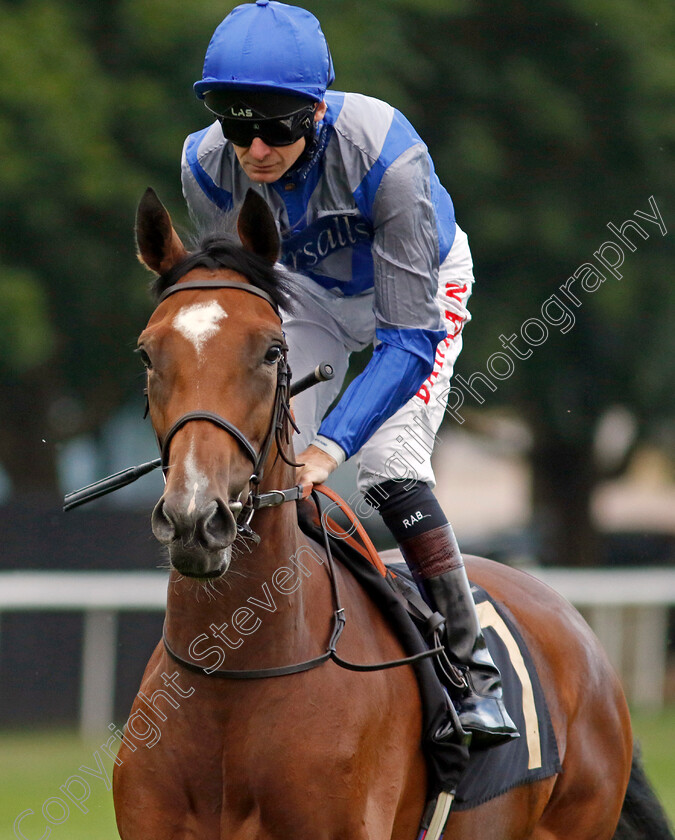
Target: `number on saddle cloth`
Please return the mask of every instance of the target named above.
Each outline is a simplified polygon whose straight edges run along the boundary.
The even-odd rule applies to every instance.
[[[562,768],[557,744],[546,699],[532,658],[517,624],[510,614],[483,589],[474,585],[472,588],[479,618],[490,652],[502,675],[504,699],[507,710],[519,729],[521,737],[496,748],[472,754],[468,767],[458,787],[453,809],[458,811],[471,809],[519,785],[531,783],[560,773]]]

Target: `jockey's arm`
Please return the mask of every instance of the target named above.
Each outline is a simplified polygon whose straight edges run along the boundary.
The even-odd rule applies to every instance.
[[[436,346],[445,336],[438,305],[435,300],[438,280],[439,244],[430,190],[430,162],[424,146],[420,144],[407,149],[385,172],[371,203],[371,217],[374,229],[373,253],[375,280],[375,305],[377,345],[365,370],[351,383],[334,409],[323,421],[316,440],[298,459],[307,461],[307,467],[299,475],[307,480],[309,470],[327,469],[332,463],[337,465],[358,451],[376,430],[415,394],[433,368]]]

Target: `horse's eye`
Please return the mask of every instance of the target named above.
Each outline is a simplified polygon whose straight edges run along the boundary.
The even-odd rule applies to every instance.
[[[281,347],[278,345],[272,345],[267,351],[265,355],[264,359],[267,364],[274,364],[278,362],[281,357]]]
[[[148,369],[152,369],[152,363],[150,358],[147,352],[143,347],[139,347],[136,351],[139,355],[144,366]]]

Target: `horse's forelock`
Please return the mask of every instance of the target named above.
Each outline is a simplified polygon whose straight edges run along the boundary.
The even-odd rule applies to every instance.
[[[235,271],[243,275],[255,286],[270,295],[278,307],[287,311],[292,311],[291,295],[288,283],[282,271],[261,257],[245,249],[232,239],[208,233],[201,236],[195,250],[168,271],[156,277],[152,283],[151,290],[156,300],[168,288],[177,282],[190,271],[199,267],[217,270],[224,269]]]

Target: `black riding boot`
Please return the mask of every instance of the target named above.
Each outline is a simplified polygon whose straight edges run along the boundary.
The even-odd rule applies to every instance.
[[[466,668],[467,688],[459,698],[453,698],[462,727],[472,733],[471,747],[483,749],[498,745],[520,736],[503,703],[501,676],[489,652],[481,629],[462,558],[452,528],[448,524],[410,538],[400,544],[404,559],[422,586],[424,595],[431,601],[430,606],[445,617],[444,641],[451,660]]]

